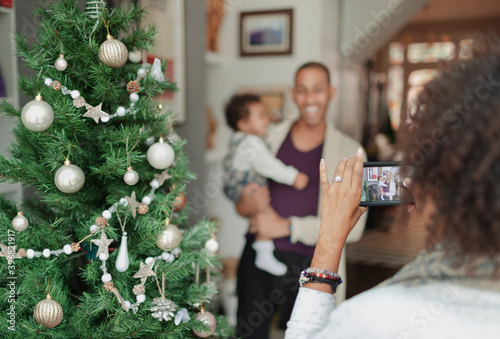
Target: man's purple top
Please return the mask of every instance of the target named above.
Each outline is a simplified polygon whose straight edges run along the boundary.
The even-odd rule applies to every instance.
[[[298,150],[294,147],[290,131],[282,144],[277,154],[277,158],[281,160],[286,165],[291,165],[308,176],[309,180],[308,184],[304,190],[299,191],[292,186],[282,184],[269,180],[269,188],[271,199],[271,205],[278,214],[284,218],[288,218],[292,216],[302,217],[312,215],[317,216],[319,192],[319,165],[322,155],[323,143],[309,152],[303,152]],[[307,246],[299,242],[291,244],[289,237],[274,239],[275,250],[284,251],[291,251],[306,256],[313,256],[315,246]]]
[[[389,180],[390,181],[385,180],[384,183],[387,186],[383,186],[383,189],[384,193],[389,193],[390,189],[390,187],[391,181]]]

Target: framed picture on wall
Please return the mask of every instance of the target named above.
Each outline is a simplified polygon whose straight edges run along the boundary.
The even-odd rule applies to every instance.
[[[378,167],[367,167],[367,181],[378,181]]]
[[[244,57],[253,56],[287,55],[291,55],[293,50],[293,9],[283,9],[279,10],[244,12],[240,13],[240,56]]]
[[[291,94],[291,89],[286,86],[253,86],[251,87],[244,87],[240,88],[239,93],[242,94],[254,94],[258,96],[264,104],[266,106],[269,117],[272,122],[278,122],[282,121],[285,117],[286,107],[292,101]]]

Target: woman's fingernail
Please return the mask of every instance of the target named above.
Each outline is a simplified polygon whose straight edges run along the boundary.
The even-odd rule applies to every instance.
[[[356,153],[356,156],[363,156],[363,149],[360,147],[359,147]]]
[[[320,161],[320,167],[323,167],[321,168],[325,167],[326,163],[324,159],[322,158]]]
[[[347,160],[349,158],[345,157],[341,160]]]

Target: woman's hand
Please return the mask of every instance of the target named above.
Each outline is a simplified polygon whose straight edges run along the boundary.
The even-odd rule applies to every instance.
[[[361,199],[362,187],[363,155],[362,150],[358,150],[355,158],[344,159],[339,162],[335,171],[334,178],[338,177],[342,178],[342,182],[334,182],[330,185],[327,175],[326,163],[323,159],[320,164],[321,200],[321,219],[320,238],[327,238],[332,242],[337,242],[343,246],[348,235],[362,214],[366,211],[367,207],[358,207]]]
[[[340,161],[336,168],[334,178],[341,177],[342,181],[331,184],[328,182],[326,163],[323,159],[320,164],[321,200],[321,225],[317,243],[311,266],[335,272],[337,273],[342,252],[347,237],[361,216],[368,209],[365,207],[359,207],[361,196],[362,185],[363,153],[361,147],[356,154],[355,158],[344,159]],[[309,283],[304,286],[329,293],[333,293],[328,285],[315,283]]]

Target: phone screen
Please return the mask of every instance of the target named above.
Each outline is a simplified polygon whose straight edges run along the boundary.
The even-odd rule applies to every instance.
[[[407,166],[401,166],[401,162],[365,162],[363,170],[362,193],[360,206],[384,206],[402,204],[403,193],[406,186],[405,179],[410,177],[411,167]]]

